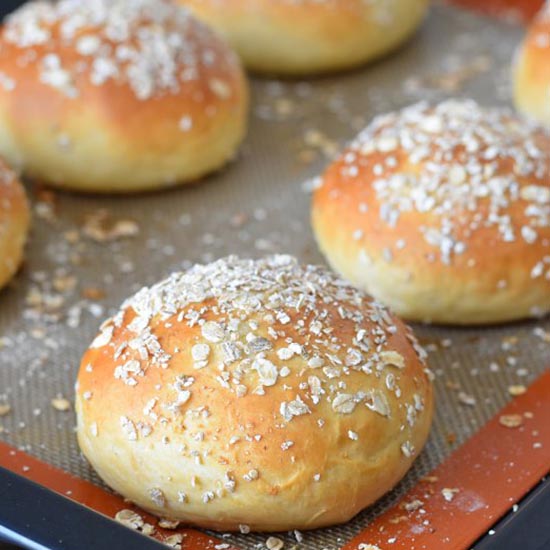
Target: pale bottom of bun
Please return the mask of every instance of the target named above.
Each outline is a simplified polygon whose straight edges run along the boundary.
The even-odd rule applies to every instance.
[[[245,124],[243,119],[230,117],[218,126],[200,135],[185,135],[158,145],[156,149],[139,146],[140,136],[125,136],[121,138],[110,132],[95,129],[91,121],[85,130],[80,129],[62,134],[55,128],[40,126],[23,136],[17,144],[0,128],[0,151],[9,163],[23,169],[27,176],[54,187],[77,192],[115,194],[149,191],[193,182],[221,168],[234,157],[245,133]]]
[[[336,460],[326,456],[326,466],[319,483],[310,483],[314,472],[305,456],[297,460],[295,473],[292,478],[278,480],[278,492],[266,491],[258,487],[256,495],[233,493],[204,502],[202,496],[204,489],[201,484],[181,502],[177,489],[189,484],[189,479],[195,475],[206,483],[215,483],[215,467],[210,480],[205,465],[191,465],[183,459],[176,445],[151,445],[143,441],[129,441],[118,433],[92,432],[92,423],[83,416],[80,399],[77,395],[77,435],[81,450],[102,479],[113,489],[130,501],[156,516],[176,520],[203,528],[229,532],[244,530],[270,532],[293,530],[309,530],[347,522],[390,490],[404,477],[414,458],[405,459],[401,450],[402,436],[394,437],[388,446],[382,448],[367,460],[358,461],[351,456],[346,460]],[[429,400],[421,422],[417,422],[412,440],[416,457],[425,445],[431,425],[433,401]],[[151,488],[159,489],[157,505],[152,502]],[[349,480],[351,471],[356,478],[356,483],[350,484],[340,480]],[[339,438],[344,442],[349,438],[343,427]]]
[[[236,21],[219,23],[215,20],[210,22],[221,31],[239,54],[248,69],[256,73],[292,76],[314,75],[351,69],[375,60],[389,53],[410,38],[418,28],[426,12],[426,1],[416,2],[404,2],[399,14],[394,14],[394,24],[389,28],[357,21],[355,27],[338,32],[334,29],[324,31],[300,32],[299,25],[295,28],[287,21],[266,21],[259,24],[255,17],[238,17]]]
[[[529,270],[523,269],[518,273],[508,272],[504,274],[508,283],[505,288],[498,288],[499,274],[480,273],[473,268],[471,276],[467,279],[454,276],[450,265],[446,276],[438,266],[439,276],[428,273],[430,267],[420,276],[407,271],[382,259],[367,258],[356,250],[352,252],[344,246],[338,246],[333,238],[324,239],[320,231],[316,231],[319,247],[332,268],[358,288],[363,289],[379,301],[389,307],[399,316],[408,321],[450,325],[484,325],[505,323],[530,318],[541,317],[550,312],[550,296],[547,283],[532,281]]]

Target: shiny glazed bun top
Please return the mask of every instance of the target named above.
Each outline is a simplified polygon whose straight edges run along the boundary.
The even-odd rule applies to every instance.
[[[182,8],[164,0],[61,0],[57,2],[29,2],[7,18],[0,33],[0,150],[13,162],[22,165],[29,174],[53,184],[90,191],[132,191],[187,181],[217,167],[231,156],[242,137],[246,120],[247,88],[238,58],[221,39]]]
[[[327,171],[314,197],[313,220],[319,244],[334,267],[351,280],[407,318],[448,323],[473,323],[496,322],[543,314],[550,309],[550,134],[540,127],[502,109],[487,109],[470,100],[449,100],[433,107],[423,103],[375,119]]]
[[[128,300],[114,318],[106,322],[83,359],[77,389],[78,435],[82,450],[105,481],[123,495],[156,514],[223,530],[275,530],[316,527],[346,521],[394,486],[411,465],[427,438],[432,414],[432,389],[425,372],[424,354],[409,330],[383,307],[322,268],[301,266],[288,256],[275,256],[260,260],[242,260],[232,257],[176,274]]]
[[[47,50],[18,60],[20,64],[36,62],[40,69],[40,82],[63,92],[67,96],[79,97],[78,85],[83,79],[98,87],[109,81],[127,84],[136,98],[144,101],[153,97],[177,92],[185,80],[193,77],[199,67],[204,64],[203,53],[196,42],[186,35],[199,32],[208,33],[195,24],[185,11],[176,9],[162,0],[91,0],[84,2],[77,0],[29,2],[7,18],[3,33],[3,41],[21,49],[42,46]],[[64,65],[60,53],[71,54]],[[47,49],[60,52],[48,55]],[[179,71],[189,66],[187,74]],[[158,33],[158,26],[166,32]]]

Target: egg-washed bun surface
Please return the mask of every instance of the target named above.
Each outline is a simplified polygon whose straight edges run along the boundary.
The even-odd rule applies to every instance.
[[[103,192],[128,192],[152,189],[190,181],[218,168],[234,155],[245,131],[248,94],[246,81],[238,58],[220,38],[182,8],[162,0],[62,0],[58,2],[29,2],[8,17],[0,32],[0,153],[31,176],[50,184],[80,191]]]
[[[343,69],[359,65],[385,54],[400,44],[416,30],[426,13],[429,1],[425,0],[178,0],[181,4],[189,7],[201,18],[225,35],[241,56],[246,66],[254,71],[293,75],[304,75]]]
[[[422,103],[375,119],[325,173],[313,199],[312,220],[318,243],[331,265],[348,279],[407,319],[450,324],[476,324],[501,322],[544,314],[550,310],[550,136],[547,131],[505,110],[482,108],[472,100],[448,100],[434,107]]]
[[[527,115],[550,127],[550,4],[546,4],[536,19],[532,22],[524,39],[516,55],[513,66],[514,100],[518,110]]]
[[[21,264],[23,258],[24,248],[29,229],[30,219],[30,210],[24,188],[14,172],[0,158],[0,288],[4,287],[7,282],[11,279]]]
[[[275,256],[260,260],[242,260],[232,257],[175,274],[152,288],[145,288],[125,303],[119,313],[105,324],[83,358],[77,384],[78,439],[83,453],[106,482],[125,497],[157,515],[219,530],[266,530],[307,529],[345,522],[393,487],[407,471],[427,440],[432,414],[432,390],[424,360],[425,356],[409,329],[379,304],[322,268],[301,266],[289,256]]]

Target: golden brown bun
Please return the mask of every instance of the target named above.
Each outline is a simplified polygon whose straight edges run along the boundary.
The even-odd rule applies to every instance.
[[[189,7],[201,18],[225,35],[241,56],[246,66],[255,71],[293,75],[303,75],[344,69],[364,63],[380,56],[395,48],[416,30],[426,13],[429,4],[428,0],[375,0],[368,2],[364,0],[178,0],[181,4]]]
[[[513,77],[515,103],[518,110],[550,127],[550,3],[540,13],[530,27],[516,55]]]
[[[275,256],[253,262],[232,257],[176,274],[152,288],[145,288],[124,304],[120,312],[102,326],[101,332],[83,358],[77,384],[78,439],[83,452],[107,484],[135,503],[155,514],[219,530],[262,530],[309,529],[347,521],[394,486],[401,479],[426,442],[432,417],[432,392],[422,352],[409,329],[378,304],[322,268],[299,266],[291,256]]]
[[[58,3],[32,2],[26,4],[9,17],[0,34],[0,151],[12,163],[22,166],[29,175],[54,185],[80,191],[119,193],[152,189],[190,181],[218,168],[234,155],[245,131],[248,97],[247,86],[238,58],[221,39],[181,8],[159,0],[62,0]]]
[[[25,192],[15,173],[0,159],[0,289],[13,277],[22,262],[25,242],[26,242],[30,221],[30,211]]]
[[[485,109],[470,100],[448,100],[434,107],[418,104],[398,112],[376,118],[343,155],[328,168],[313,198],[312,222],[319,245],[333,267],[360,288],[364,289],[407,319],[450,324],[477,324],[501,322],[544,314],[550,310],[550,135],[543,129],[504,110]]]

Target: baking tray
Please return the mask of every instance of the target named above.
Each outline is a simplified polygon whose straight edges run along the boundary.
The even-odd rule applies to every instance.
[[[509,69],[513,52],[524,31],[519,25],[482,17],[453,7],[436,4],[419,34],[397,53],[358,71],[307,81],[252,80],[253,99],[249,134],[239,158],[229,167],[199,183],[178,189],[129,197],[101,197],[55,193],[36,185],[28,187],[33,198],[34,224],[25,268],[0,298],[0,404],[9,404],[11,411],[0,418],[0,440],[98,485],[102,484],[79,452],[74,434],[73,387],[81,355],[94,336],[100,323],[130,294],[176,270],[230,254],[253,257],[276,252],[292,253],[304,262],[323,263],[309,227],[309,211],[311,183],[343,145],[375,115],[420,100],[437,100],[450,96],[473,97],[485,105],[510,105]],[[509,387],[530,384],[550,364],[550,319],[479,329],[414,327],[430,354],[430,363],[436,374],[437,409],[432,435],[426,448],[402,484],[345,526],[304,533],[299,543],[294,533],[282,534],[286,548],[340,548],[493,416],[510,398]],[[253,548],[267,538],[260,535],[232,535],[226,540],[242,548]]]

